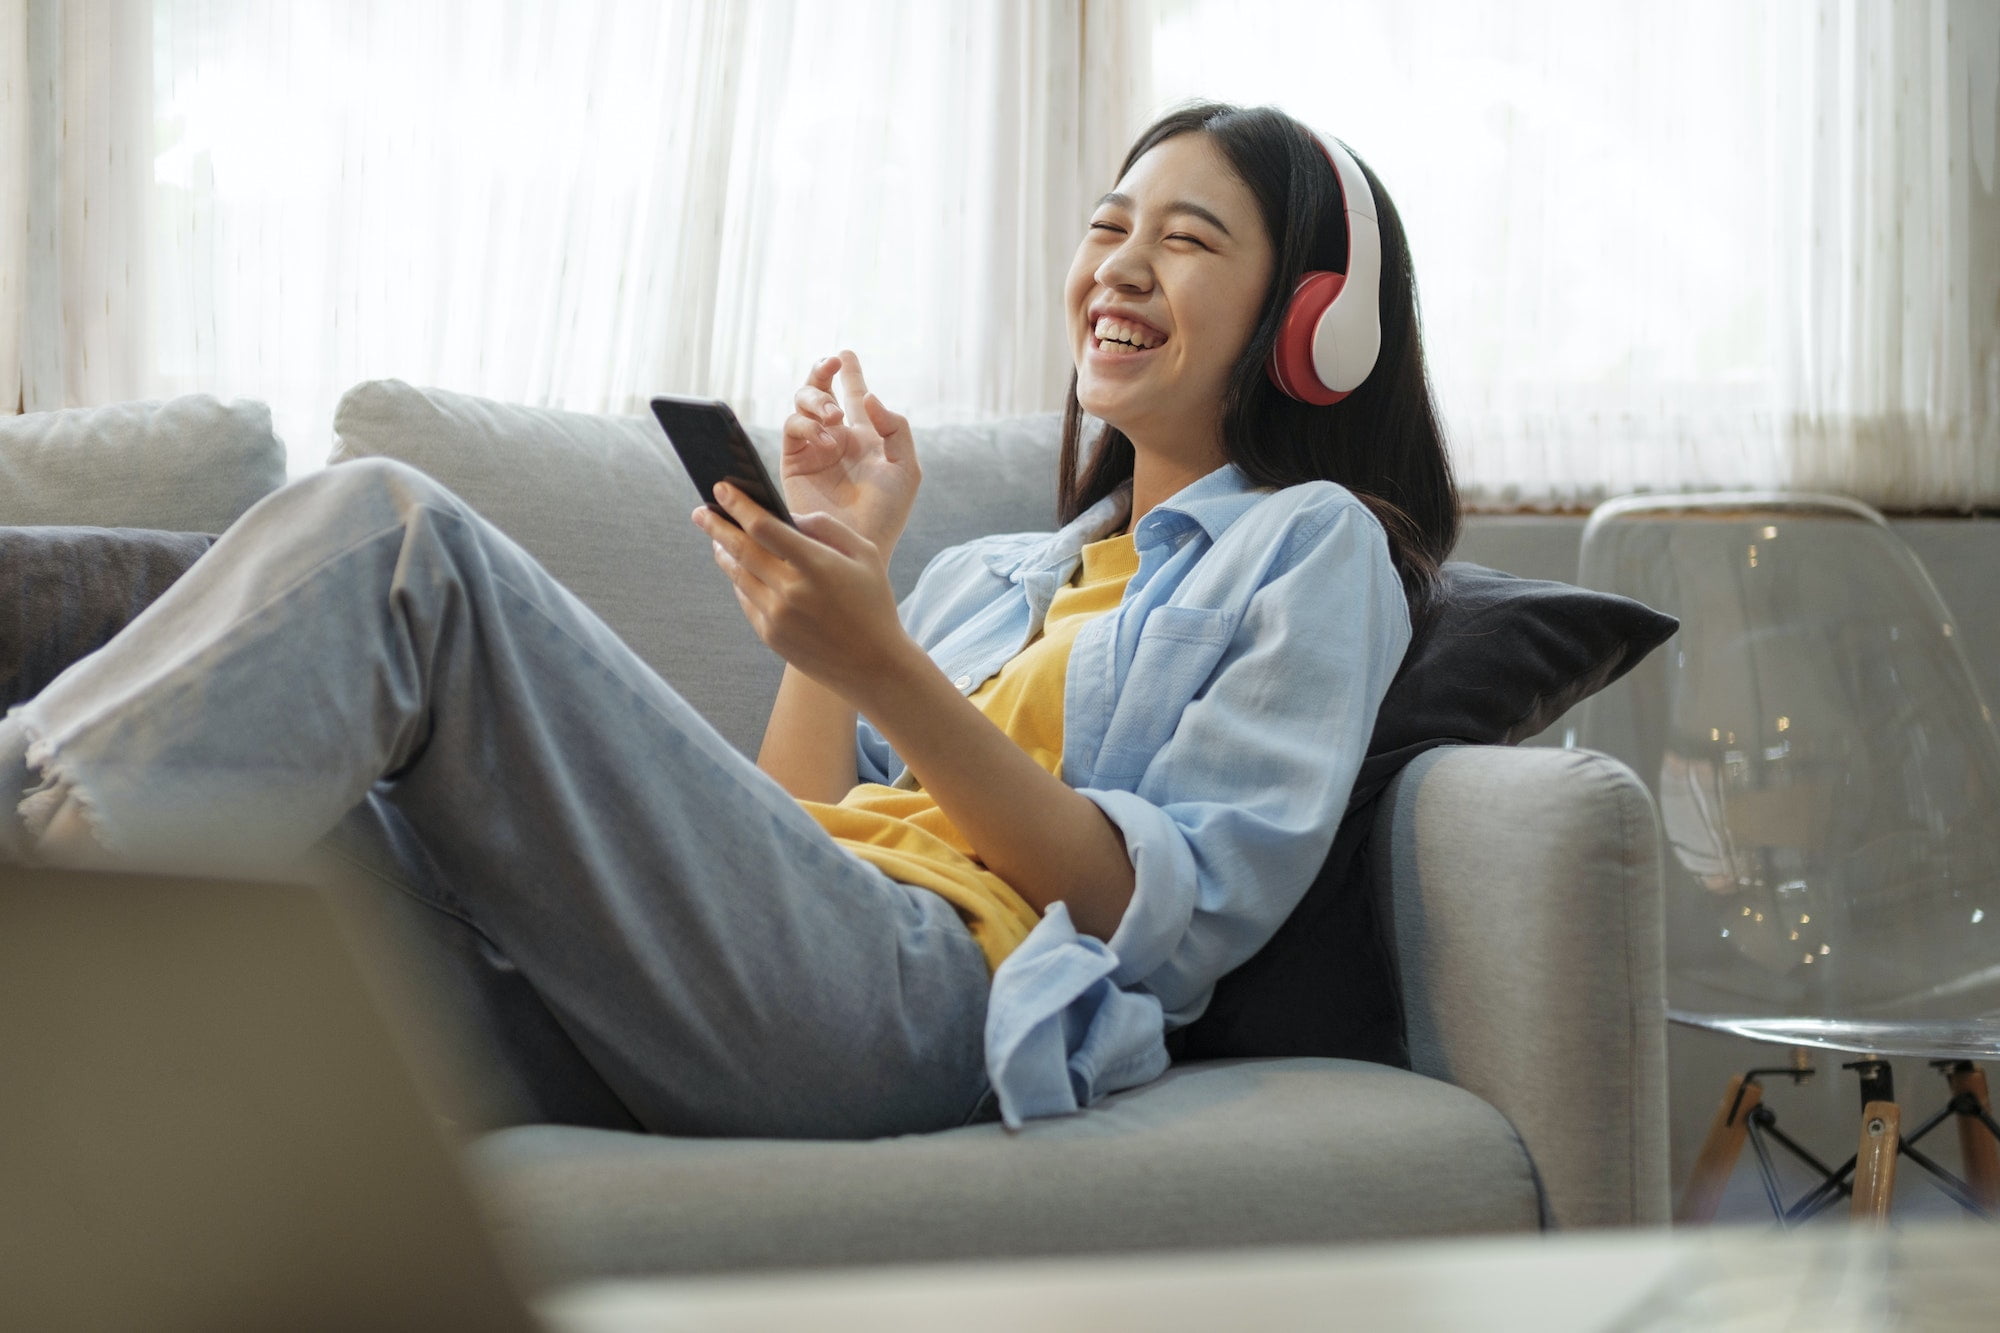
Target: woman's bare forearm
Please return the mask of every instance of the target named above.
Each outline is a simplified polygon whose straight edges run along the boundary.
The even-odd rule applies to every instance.
[[[962,694],[902,626],[886,574],[887,552],[831,514],[802,513],[797,530],[784,524],[730,486],[718,485],[715,496],[737,528],[698,509],[692,518],[710,537],[754,630],[788,662],[758,764],[796,798],[837,803],[854,784],[856,711],[866,714],[985,865],[1041,912],[1063,901],[1077,930],[1110,940],[1132,898],[1136,881],[1122,834],[1097,805],[1045,770]]]
[[[856,710],[836,693],[787,664],[758,755],[757,765],[795,798],[831,804],[839,802],[856,783]]]
[[[929,656],[913,643],[894,669],[873,683],[858,703],[986,865],[1040,912],[1063,900],[1078,931],[1107,941],[1120,922],[1134,892],[1134,872],[1120,832],[1098,806],[1043,768],[955,688]]]

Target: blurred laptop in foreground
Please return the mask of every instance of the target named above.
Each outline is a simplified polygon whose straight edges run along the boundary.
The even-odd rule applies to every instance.
[[[443,1128],[412,1075],[398,1037],[353,953],[352,919],[336,916],[324,890],[308,886],[0,869],[0,1262],[0,1329],[532,1329],[519,1282],[495,1247]]]

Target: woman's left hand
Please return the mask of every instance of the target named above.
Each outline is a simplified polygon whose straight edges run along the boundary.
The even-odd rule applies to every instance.
[[[740,607],[762,641],[787,661],[860,709],[868,682],[881,680],[914,644],[901,624],[883,556],[877,545],[828,513],[795,514],[799,528],[794,529],[726,482],[715,487],[716,501],[740,526],[734,526],[702,506],[693,511],[694,523],[711,537],[713,557],[730,580]]]

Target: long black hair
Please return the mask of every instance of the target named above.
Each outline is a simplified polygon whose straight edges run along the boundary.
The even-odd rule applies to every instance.
[[[1118,175],[1121,179],[1144,153],[1170,137],[1197,132],[1208,134],[1256,199],[1277,262],[1255,329],[1227,379],[1222,414],[1223,452],[1253,483],[1283,487],[1319,478],[1337,482],[1355,494],[1382,523],[1415,620],[1428,611],[1442,564],[1459,535],[1459,499],[1422,351],[1415,278],[1398,212],[1372,170],[1360,163],[1374,196],[1382,250],[1380,305],[1382,336],[1378,359],[1368,378],[1342,401],[1322,408],[1289,398],[1269,382],[1265,369],[1287,301],[1305,271],[1345,269],[1348,232],[1334,170],[1305,127],[1277,108],[1198,102],[1177,107],[1146,129],[1133,144]],[[1089,465],[1081,470],[1083,417],[1073,372],[1065,406],[1058,483],[1060,519],[1066,524],[1133,475],[1134,453],[1130,438],[1107,424],[1092,444]]]

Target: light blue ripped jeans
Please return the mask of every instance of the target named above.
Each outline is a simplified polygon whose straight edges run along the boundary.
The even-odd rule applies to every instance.
[[[996,1117],[981,1057],[989,973],[981,949],[944,899],[893,880],[843,849],[524,551],[437,483],[398,463],[370,459],[312,474],[257,504],[143,616],[0,724],[0,857],[59,863],[12,807],[39,789],[40,807],[76,806],[100,856],[116,865],[170,871],[259,873],[333,854],[378,885],[418,951],[410,960],[458,1029],[476,1032],[497,1080],[476,1120],[588,1123],[673,1134],[856,1138],[925,1131]]]

